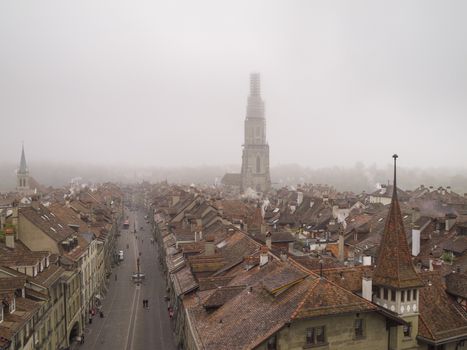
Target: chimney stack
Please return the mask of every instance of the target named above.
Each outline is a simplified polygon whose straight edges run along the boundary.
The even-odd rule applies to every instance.
[[[268,263],[269,258],[268,255],[268,251],[267,247],[262,246],[260,250],[260,267],[261,267]]]
[[[266,235],[266,245],[269,250],[273,249],[272,248],[272,236],[271,232],[268,232]]]
[[[207,256],[211,256],[215,254],[215,245],[213,241],[214,240],[207,240],[205,243],[205,255]]]
[[[414,225],[412,229],[412,256],[418,256],[420,252],[420,237],[421,231],[420,233],[420,228],[418,225]]]
[[[372,301],[372,278],[369,276],[365,276],[365,274],[362,278],[362,297],[369,301]]]
[[[14,228],[10,227],[9,227],[5,229],[5,243],[7,248],[15,249],[15,232]]]
[[[364,257],[363,255],[363,266],[371,266],[372,264],[372,257],[370,256],[365,255]]]
[[[340,262],[344,262],[345,258],[344,249],[344,235],[342,230],[339,231],[338,249],[338,258]]]
[[[303,201],[303,192],[297,192],[297,206],[300,206]]]

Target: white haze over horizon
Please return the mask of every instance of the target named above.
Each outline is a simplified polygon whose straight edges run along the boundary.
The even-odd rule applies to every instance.
[[[154,167],[241,164],[241,148],[250,72],[259,71],[262,77],[262,94],[266,106],[267,136],[271,151],[271,166],[295,163],[308,167],[352,166],[357,162],[386,166],[395,151],[400,155],[400,165],[407,167],[465,167],[467,116],[467,2],[462,1],[158,1],[39,1],[0,1],[0,119],[2,126],[0,162],[19,162],[22,140],[28,161],[132,165]]]

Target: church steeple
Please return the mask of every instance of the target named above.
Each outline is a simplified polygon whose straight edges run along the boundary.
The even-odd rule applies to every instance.
[[[394,162],[394,175],[392,199],[384,231],[379,250],[377,264],[373,276],[373,284],[395,288],[404,288],[419,287],[423,285],[413,266],[411,256],[408,245],[397,194],[397,190],[396,161],[398,156],[393,154]]]
[[[17,190],[18,192],[26,194],[30,191],[29,180],[29,172],[26,161],[24,149],[24,145],[23,143],[22,148],[20,163],[17,173]]]
[[[28,173],[28,169],[27,167],[25,155],[24,148],[24,143],[22,146],[22,151],[21,155],[20,166],[18,170],[18,173],[22,173],[23,174]]]
[[[376,266],[373,273],[373,301],[382,307],[395,313],[404,320],[407,324],[390,328],[389,335],[389,349],[411,349],[418,348],[417,344],[420,288],[424,285],[414,268],[409,250],[402,218],[397,192],[396,163],[398,156],[394,153],[394,177],[392,198],[379,250]]]

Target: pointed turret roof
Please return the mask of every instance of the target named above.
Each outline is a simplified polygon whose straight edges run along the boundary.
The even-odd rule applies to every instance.
[[[373,283],[376,285],[386,286],[398,289],[420,287],[424,285],[414,269],[407,241],[397,194],[396,177],[396,160],[398,156],[394,154],[394,182],[392,198],[390,209],[386,220],[385,227],[378,254],[377,264],[373,274]]]
[[[28,170],[26,162],[24,148],[24,144],[22,147],[22,151],[20,165],[18,172],[21,173],[27,173],[28,171]]]

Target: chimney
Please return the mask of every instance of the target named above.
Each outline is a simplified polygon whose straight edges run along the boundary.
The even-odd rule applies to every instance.
[[[269,250],[272,249],[272,236],[271,232],[268,232],[266,235],[266,245]]]
[[[281,251],[280,255],[280,259],[283,261],[287,261],[287,253],[285,251]]]
[[[215,254],[215,245],[213,239],[210,239],[205,242],[205,254],[206,256],[210,256]]]
[[[421,231],[420,233],[420,228],[418,225],[414,225],[412,229],[412,256],[418,256],[420,252],[420,237]]]
[[[362,278],[362,297],[369,301],[372,301],[372,278],[369,276],[365,276],[365,274]]]
[[[7,248],[15,249],[15,232],[14,228],[10,227],[9,227],[5,229],[5,243]]]
[[[297,192],[297,206],[300,206],[303,201],[303,192]]]
[[[269,258],[268,255],[268,248],[263,246],[260,250],[260,267],[261,267],[268,263]]]
[[[451,186],[447,186],[446,188],[446,192],[449,193],[451,193]]]
[[[340,262],[344,262],[345,258],[344,249],[344,235],[342,230],[341,229],[339,233],[338,248],[338,258]]]
[[[363,266],[371,266],[372,264],[372,260],[371,256],[369,256],[365,255],[364,257],[363,255]]]
[[[448,231],[455,225],[457,216],[455,214],[451,213],[445,215],[445,230]]]

